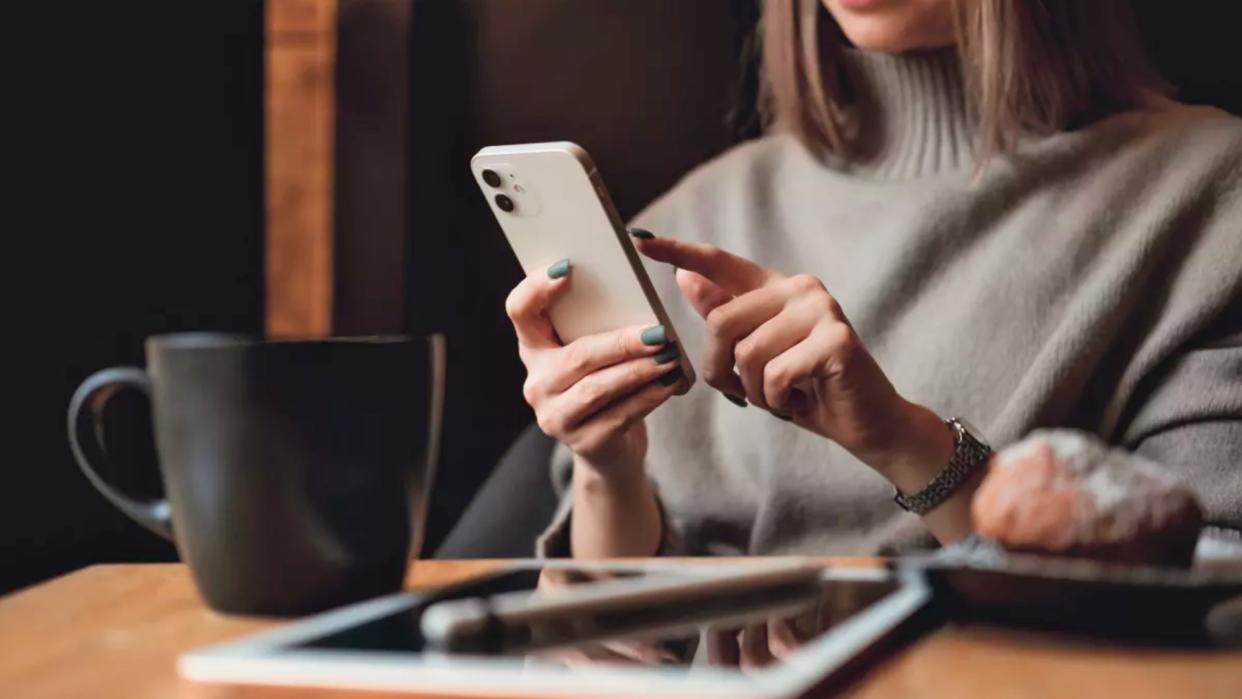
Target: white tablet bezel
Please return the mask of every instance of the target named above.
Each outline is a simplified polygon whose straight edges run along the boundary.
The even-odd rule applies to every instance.
[[[566,667],[527,663],[523,658],[468,657],[421,653],[304,650],[289,647],[413,606],[433,591],[402,592],[327,612],[237,640],[186,652],[177,659],[180,675],[192,681],[428,693],[456,696],[560,697],[581,696],[776,697],[797,695],[816,685],[929,605],[932,592],[920,575],[901,570],[896,590],[772,667],[743,672],[709,667],[684,667],[596,665]],[[507,570],[526,568],[568,568],[599,571],[692,574],[698,571],[670,562],[606,562],[542,561],[530,559],[516,561]],[[891,580],[894,572],[881,569],[829,568],[822,574],[830,579]],[[755,563],[702,567],[703,575],[716,575],[744,569],[754,570]]]

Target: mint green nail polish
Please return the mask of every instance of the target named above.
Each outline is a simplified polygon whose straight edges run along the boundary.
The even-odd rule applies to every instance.
[[[656,325],[647,328],[642,331],[640,335],[641,341],[646,345],[652,346],[665,344],[667,340],[664,325]]]
[[[649,231],[639,228],[628,228],[627,231],[629,235],[637,239],[647,240],[655,238],[655,235]]]
[[[653,357],[656,364],[663,364],[671,361],[679,357],[679,349],[675,343],[670,343],[670,344],[654,356]]]
[[[682,368],[678,367],[662,375],[658,379],[659,383],[664,386],[670,386],[678,382],[683,376]]]
[[[569,273],[571,267],[570,260],[568,258],[557,261],[547,268],[547,275],[554,280],[565,276]]]

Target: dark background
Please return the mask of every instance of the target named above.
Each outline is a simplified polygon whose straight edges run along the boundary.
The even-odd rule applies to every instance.
[[[65,436],[65,412],[71,391],[91,372],[115,364],[142,365],[142,340],[150,334],[191,328],[256,332],[262,329],[262,5],[258,2],[200,2],[30,3],[21,17],[6,7],[4,21],[16,59],[8,62],[5,100],[10,119],[5,164],[12,178],[6,204],[6,236],[22,249],[7,256],[10,312],[4,333],[19,357],[9,359],[0,504],[0,592],[97,561],[172,559],[173,547],[129,521],[94,491],[72,462]],[[142,401],[132,400],[115,408],[114,444],[139,467],[124,470],[125,483],[138,492],[158,493],[148,428],[133,416],[146,410]]]
[[[172,560],[173,548],[127,520],[94,492],[72,462],[64,437],[64,411],[73,388],[88,374],[107,365],[142,363],[141,342],[149,334],[190,329],[261,331],[263,287],[262,4],[256,0],[57,4],[21,17],[5,11],[18,59],[8,62],[6,168],[13,182],[5,199],[8,374],[0,503],[0,593],[95,561]],[[688,169],[735,140],[726,120],[739,71],[737,57],[752,11],[747,2],[640,0],[472,0],[416,3],[410,39],[409,237],[407,331],[445,330],[452,350],[445,453],[429,525],[427,550],[434,548],[511,438],[531,419],[519,393],[521,375],[500,303],[519,272],[466,175],[467,157],[484,144],[569,138],[591,150],[624,216],[631,215]],[[1237,11],[1229,0],[1177,3],[1142,0],[1140,18],[1158,63],[1186,101],[1214,103],[1242,113]],[[136,465],[117,474],[132,490],[156,495],[159,487],[140,400],[117,406],[110,418],[122,461]]]

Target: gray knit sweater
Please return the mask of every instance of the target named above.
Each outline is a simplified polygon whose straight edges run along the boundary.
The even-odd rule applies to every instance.
[[[911,55],[853,54],[848,61],[869,156],[850,165],[818,162],[790,136],[776,134],[738,147],[693,172],[637,218],[636,224],[661,234],[708,242],[786,273],[810,273],[822,279],[900,393],[944,416],[965,416],[997,447],[1016,440],[1038,426],[1065,426],[1089,431],[1177,470],[1199,494],[1210,520],[1242,527],[1242,121],[1214,109],[1169,104],[1110,117],[1077,131],[1029,139],[976,174],[972,150],[974,120],[965,102],[958,66],[948,51]],[[701,384],[652,413],[647,467],[665,514],[667,548],[690,554],[889,554],[933,544],[916,517],[898,511],[888,483],[834,443],[752,407],[739,408]],[[680,295],[669,267],[648,261],[648,268],[693,361],[702,355],[702,321]],[[543,555],[568,555],[569,495],[538,547]],[[571,458],[563,447],[554,454],[553,476],[563,493]]]

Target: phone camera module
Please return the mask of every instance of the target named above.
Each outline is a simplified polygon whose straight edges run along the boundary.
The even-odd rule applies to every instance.
[[[497,194],[495,197],[495,203],[503,212],[511,212],[515,209],[515,205],[512,199],[504,194]]]
[[[502,178],[498,173],[490,169],[483,169],[481,175],[486,184],[494,188],[500,187],[502,183]]]

